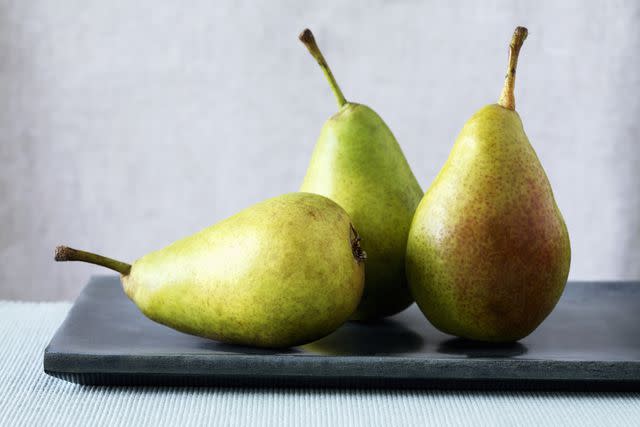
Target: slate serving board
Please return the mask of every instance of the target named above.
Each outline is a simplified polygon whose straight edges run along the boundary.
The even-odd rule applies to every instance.
[[[429,324],[415,305],[391,318],[369,324],[349,322],[331,335],[312,344],[281,351],[233,346],[180,333],[146,319],[124,294],[117,276],[95,276],[90,280],[44,352],[44,369],[47,374],[72,382],[97,385],[317,386],[360,387],[521,389],[616,390],[640,390],[640,282],[570,282],[556,309],[534,333],[518,343],[499,345],[482,344],[459,339],[440,333]]]

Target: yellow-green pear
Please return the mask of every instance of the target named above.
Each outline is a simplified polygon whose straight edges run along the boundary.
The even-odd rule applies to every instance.
[[[105,266],[121,273],[125,293],[148,318],[183,332],[235,344],[274,348],[294,346],[314,341],[332,332],[348,319],[358,305],[363,289],[365,255],[359,244],[360,240],[347,213],[331,199],[308,193],[291,193],[263,201],[215,225],[140,258],[131,265],[94,254],[65,247],[57,247],[56,261],[82,261]]]
[[[392,315],[408,307],[413,301],[406,282],[405,263],[406,242],[412,217],[423,193],[399,145],[391,131],[379,115],[367,106],[347,101],[339,87],[311,32],[307,29],[301,33],[300,38],[323,70],[338,101],[339,111],[326,121],[322,129],[311,159],[301,190],[326,196],[337,202],[348,212],[364,241],[368,257],[364,293],[360,305],[353,318],[359,320],[367,320]]]
[[[518,54],[527,34],[526,28],[517,27],[510,45],[509,63],[503,91],[498,104],[488,105],[476,112],[464,126],[458,137],[447,161],[426,193],[417,210],[411,226],[407,248],[407,272],[411,290],[421,310],[432,324],[443,332],[466,338],[492,342],[516,341],[530,334],[550,313],[562,294],[569,272],[571,252],[568,232],[544,170],[524,131],[520,117],[515,110],[514,87]]]

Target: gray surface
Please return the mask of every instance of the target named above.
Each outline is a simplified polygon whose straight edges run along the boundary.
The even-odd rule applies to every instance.
[[[383,116],[397,136],[421,184],[426,188],[445,160],[458,131],[476,109],[497,99],[506,65],[508,40],[516,24],[528,25],[531,34],[522,51],[516,93],[525,128],[548,173],[571,234],[573,252],[571,279],[640,279],[640,144],[640,56],[640,2],[524,1],[442,2],[340,1],[247,3],[228,0],[184,2],[172,1],[0,1],[0,245],[0,297],[31,299],[74,298],[94,266],[56,265],[51,261],[54,245],[66,243],[130,260],[223,218],[262,199],[298,188],[322,123],[336,109],[323,75],[295,37],[304,26],[312,27],[348,98],[370,104]]]
[[[98,276],[93,278],[81,294],[65,322],[53,338],[44,355],[44,369],[51,374],[76,382],[98,384],[158,383],[168,385],[214,384],[309,385],[401,387],[480,387],[484,389],[523,388],[566,388],[595,389],[597,382],[608,381],[607,386],[616,390],[632,387],[640,390],[640,343],[636,315],[640,310],[640,287],[638,283],[569,283],[560,302],[552,314],[534,333],[517,343],[495,345],[466,341],[442,334],[429,325],[415,305],[390,319],[369,324],[349,322],[329,336],[308,345],[282,350],[259,349],[230,345],[177,332],[145,318],[122,291],[119,279],[115,276]]]
[[[290,426],[329,427],[341,426],[380,427],[405,426],[491,426],[540,425],[578,427],[635,426],[640,418],[640,393],[493,392],[402,390],[369,389],[365,390],[307,389],[176,387],[101,387],[81,386],[47,376],[42,369],[42,351],[71,306],[67,303],[20,303],[0,301],[0,335],[3,339],[0,354],[0,426],[157,426],[161,425],[198,426],[261,426],[284,427]]]

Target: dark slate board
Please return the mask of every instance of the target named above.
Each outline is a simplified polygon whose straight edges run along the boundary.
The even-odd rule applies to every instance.
[[[363,387],[513,389],[640,390],[640,282],[570,282],[555,311],[533,334],[518,343],[503,345],[491,345],[457,339],[439,332],[428,323],[415,305],[392,318],[368,324],[350,322],[328,337],[311,344],[282,351],[266,350],[229,345],[176,332],[144,317],[123,293],[118,277],[112,276],[94,276],[81,294],[44,353],[44,371],[50,375],[80,384],[122,385],[310,386]]]

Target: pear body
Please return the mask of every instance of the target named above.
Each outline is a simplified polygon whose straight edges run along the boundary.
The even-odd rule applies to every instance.
[[[359,320],[374,319],[394,314],[408,307],[413,301],[406,282],[405,263],[406,241],[412,217],[423,193],[406,160],[398,143],[390,130],[378,114],[366,106],[354,103],[347,103],[325,123],[314,150],[301,190],[322,195],[332,199],[346,210],[362,238],[367,257],[365,288],[362,300],[353,318]]]
[[[519,115],[514,111],[498,105],[489,105],[476,112],[461,131],[447,161],[420,203],[412,223],[407,246],[407,272],[412,293],[421,309],[431,323],[443,332],[471,339],[495,342],[516,341],[530,334],[551,312],[563,292],[570,266],[570,242],[566,226],[556,203],[546,175],[524,131]]]
[[[354,234],[348,214],[333,201],[317,195],[304,193],[292,193],[261,202],[219,223],[139,259],[132,266],[130,274],[122,277],[125,292],[148,318],[183,332],[231,343],[271,348],[286,347],[309,342],[327,335],[343,323],[355,310],[362,294],[364,278],[364,264],[353,253]]]

